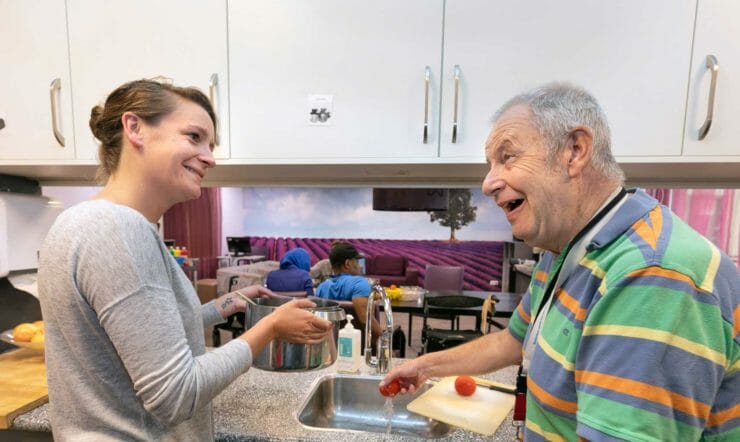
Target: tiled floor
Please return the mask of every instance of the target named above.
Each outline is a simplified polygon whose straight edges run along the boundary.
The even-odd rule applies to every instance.
[[[421,335],[423,320],[423,316],[414,316],[412,326],[413,336],[409,347],[408,318],[408,314],[404,313],[394,313],[394,325],[400,325],[403,330],[407,340],[406,358],[413,358],[422,350]],[[462,316],[460,319],[460,329],[473,329],[475,326],[475,317],[471,316]],[[437,319],[429,319],[428,322],[431,327],[448,329],[450,325],[450,321]],[[212,346],[212,328],[206,329],[206,345]],[[221,332],[221,340],[222,344],[231,339],[230,333]],[[497,322],[507,325],[508,319],[497,319]]]

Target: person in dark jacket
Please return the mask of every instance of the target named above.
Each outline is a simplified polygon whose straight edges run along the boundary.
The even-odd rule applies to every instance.
[[[310,267],[310,257],[307,251],[302,248],[296,248],[287,252],[280,261],[280,269],[268,273],[265,282],[266,287],[273,291],[282,292],[305,291],[308,297],[314,295],[312,279],[309,273]]]

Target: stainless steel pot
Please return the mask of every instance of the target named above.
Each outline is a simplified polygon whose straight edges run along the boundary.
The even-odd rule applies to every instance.
[[[277,371],[305,371],[327,367],[335,362],[337,355],[337,345],[340,320],[345,320],[345,312],[337,303],[319,298],[310,298],[317,306],[310,309],[316,316],[333,322],[333,331],[319,344],[300,344],[292,343],[278,339],[271,341],[253,360],[253,366],[264,370]],[[256,298],[249,304],[245,317],[245,327],[250,328],[263,318],[285,303],[290,302],[291,298]]]

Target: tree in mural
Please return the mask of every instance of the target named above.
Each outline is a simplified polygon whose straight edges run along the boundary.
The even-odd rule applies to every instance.
[[[450,241],[456,241],[455,232],[472,222],[476,219],[477,206],[471,205],[471,193],[469,189],[449,189],[449,202],[447,211],[440,211],[428,212],[430,216],[430,222],[437,222],[442,226],[450,228]]]

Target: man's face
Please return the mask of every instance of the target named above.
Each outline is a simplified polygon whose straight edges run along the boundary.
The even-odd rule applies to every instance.
[[[512,234],[530,245],[556,251],[563,235],[558,227],[568,222],[567,215],[564,210],[563,198],[567,195],[567,173],[556,164],[549,168],[546,159],[547,151],[544,141],[535,127],[531,124],[531,113],[528,107],[521,105],[513,107],[504,113],[494,127],[486,143],[486,156],[490,169],[482,184],[483,193],[493,198],[497,205],[501,207],[512,227]]]
[[[345,270],[345,272],[352,275],[359,275],[361,274],[361,270],[358,259],[354,258],[350,259],[347,259],[344,264]]]

